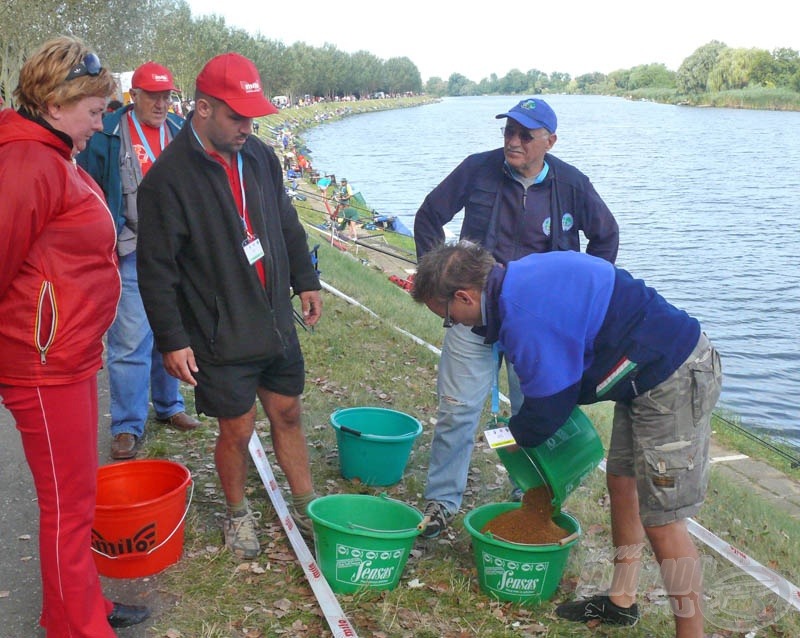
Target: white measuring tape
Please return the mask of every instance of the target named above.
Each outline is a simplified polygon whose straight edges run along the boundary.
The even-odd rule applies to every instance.
[[[690,533],[708,546],[712,548],[732,563],[794,607],[800,611],[800,589],[786,579],[762,564],[731,544],[721,539],[691,518],[687,518],[687,528]],[[599,465],[600,469],[604,472],[606,471],[606,462],[604,458]]]
[[[343,612],[335,596],[300,533],[289,511],[267,459],[266,454],[257,433],[254,431],[249,442],[248,448],[264,485],[309,583],[319,603],[321,609],[335,638],[357,638],[357,633]]]

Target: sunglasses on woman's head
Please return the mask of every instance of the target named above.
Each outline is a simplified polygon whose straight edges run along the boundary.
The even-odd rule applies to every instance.
[[[91,76],[97,76],[103,68],[98,56],[93,53],[89,53],[84,57],[83,61],[73,66],[66,77],[64,81],[70,81],[74,79],[88,75]]]

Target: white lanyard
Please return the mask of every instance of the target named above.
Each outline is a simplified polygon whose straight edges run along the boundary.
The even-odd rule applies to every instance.
[[[140,139],[141,142],[151,162],[155,162],[156,158],[152,150],[140,124],[134,110],[130,110],[130,115]],[[165,147],[166,135],[165,130],[166,126],[163,122],[159,128],[160,150],[163,151]]]
[[[237,153],[237,166],[239,178],[239,183],[241,191],[242,211],[240,216],[246,236],[252,240],[253,236],[248,230],[246,220],[246,204],[245,189],[243,175],[243,161],[240,153]]]

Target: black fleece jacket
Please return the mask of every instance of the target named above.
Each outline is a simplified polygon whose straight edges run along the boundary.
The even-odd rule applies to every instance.
[[[188,121],[143,179],[138,191],[139,231],[137,258],[139,287],[158,350],[163,353],[191,346],[197,358],[224,365],[274,357],[285,352],[286,345],[296,339],[290,294],[320,289],[319,279],[312,264],[304,229],[284,189],[280,162],[272,149],[252,135],[241,150],[247,210],[254,234],[259,238],[265,254],[266,287],[262,286],[255,267],[249,264],[242,247],[244,230],[224,168],[203,150]]]

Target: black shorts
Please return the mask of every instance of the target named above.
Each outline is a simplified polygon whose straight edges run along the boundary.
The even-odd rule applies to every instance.
[[[204,361],[197,361],[199,371],[194,375],[198,383],[195,389],[195,408],[197,413],[219,418],[234,418],[247,413],[254,406],[257,388],[262,388],[275,393],[292,397],[302,395],[305,378],[304,361],[298,342],[289,347],[288,356],[229,365],[219,365]]]

